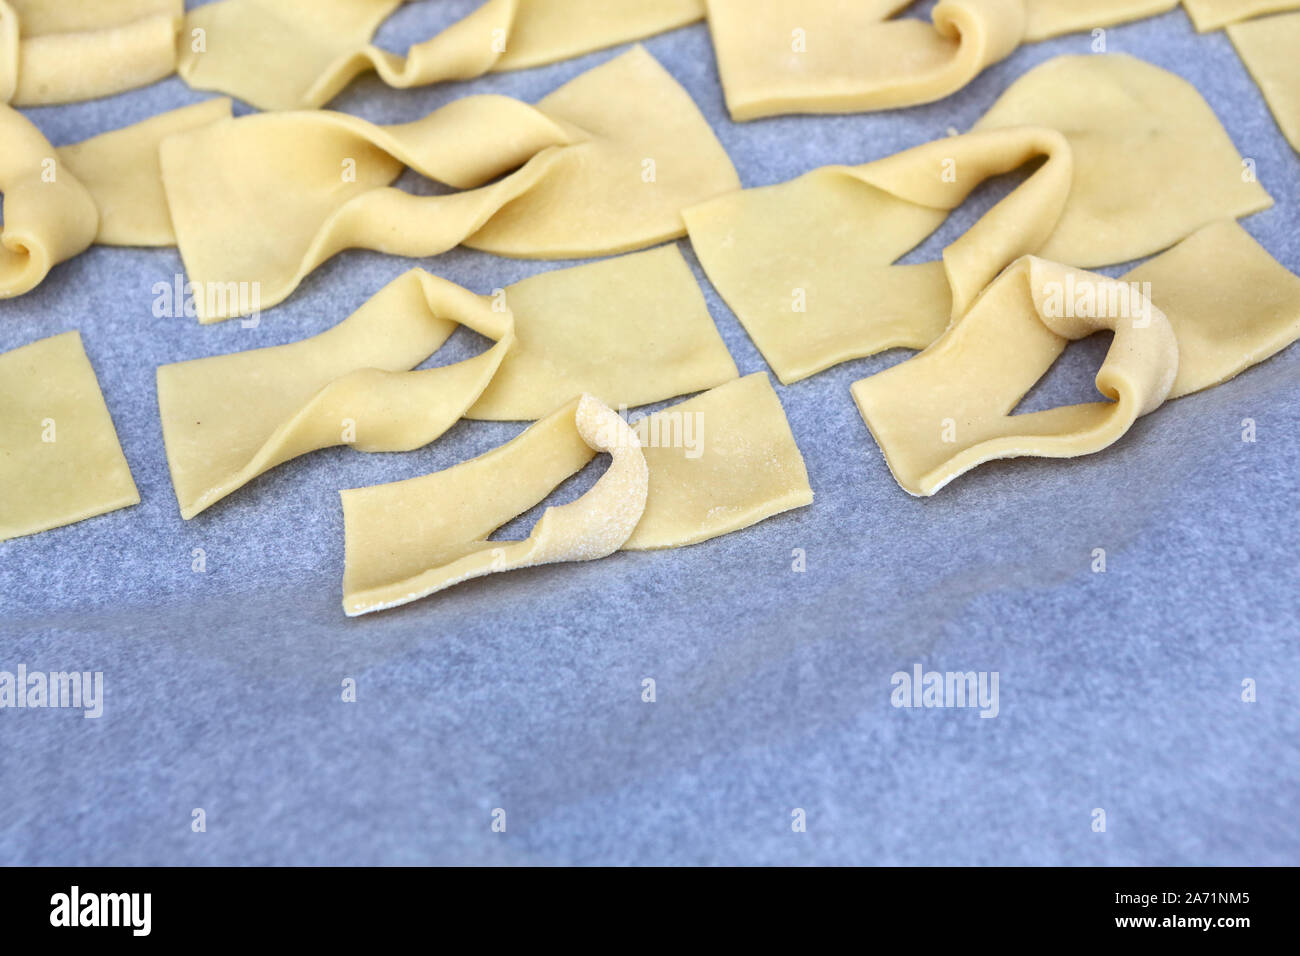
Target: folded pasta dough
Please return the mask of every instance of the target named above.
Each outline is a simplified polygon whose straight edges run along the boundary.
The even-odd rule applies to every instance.
[[[1263,15],[1291,10],[1300,9],[1300,0],[1183,0],[1183,4],[1198,31],[1205,32],[1218,29],[1227,25]]]
[[[738,369],[716,328],[694,276],[676,244],[608,260],[539,274],[505,289],[503,299],[515,317],[516,343],[477,402],[467,411],[467,418],[495,420],[537,420],[567,401],[585,392],[615,408],[640,406],[719,385],[738,376]]]
[[[343,248],[362,247],[405,256],[431,256],[461,244],[497,254],[533,258],[583,258],[644,248],[685,234],[680,209],[740,185],[724,150],[686,92],[644,49],[637,47],[565,84],[534,107],[501,96],[475,96],[456,101],[416,122],[383,127],[340,113],[316,111],[256,115],[217,123],[164,139],[161,150],[163,179],[180,250],[194,284],[258,283],[263,306],[281,302],[313,268]],[[388,186],[406,166],[465,192],[421,198]],[[202,322],[228,318],[233,311],[199,312]],[[481,185],[521,165],[516,171],[487,185]]]
[[[53,265],[79,254],[93,242],[114,245],[164,246],[176,243],[161,179],[158,150],[163,137],[230,117],[230,100],[218,98],[167,112],[128,127],[102,134],[80,143],[54,148],[28,119],[0,102],[0,137],[6,148],[0,155],[0,192],[5,195],[7,224],[0,226],[0,299],[26,293],[40,283]]]
[[[1005,58],[1023,42],[1152,15],[1173,8],[1178,0],[943,0],[932,9],[933,25],[911,18],[889,19],[909,4],[907,0],[707,0],[708,17],[729,112],[738,121],[788,113],[842,113],[903,107],[943,99],[965,86],[988,66]]]
[[[550,515],[573,508],[584,532],[570,537],[587,545],[545,550],[571,561],[603,556],[619,549],[669,548],[699,542],[749,525],[812,501],[806,470],[777,397],[765,375],[759,372],[637,421],[635,429],[587,396],[582,402],[600,410],[595,440],[575,422],[573,401],[531,427],[514,440],[478,458],[420,478],[341,492],[346,536],[344,606],[349,616],[396,606],[476,575],[538,563],[536,552]],[[548,509],[527,542],[490,541],[494,530],[540,503],[559,484],[583,468],[599,450],[612,452],[613,464],[593,490],[568,506]],[[635,448],[648,473],[648,487],[622,479],[613,488],[604,486],[629,448]]]
[[[625,542],[644,512],[649,472],[637,438],[622,418],[591,396],[583,396],[529,428],[521,437],[480,457],[411,482],[342,491],[346,542],[344,606],[349,617],[401,605],[468,579],[502,571],[556,562],[593,560],[611,554]],[[488,538],[495,529],[544,498],[558,481],[580,468],[597,451],[611,454],[610,468],[586,494],[572,503],[547,509],[526,540],[494,542]],[[436,503],[436,509],[410,507],[411,499]]]
[[[542,65],[685,25],[703,17],[702,0],[491,0],[434,38],[411,47],[404,57],[373,46],[369,42],[378,25],[400,5],[401,0],[225,0],[191,10],[186,19],[178,72],[193,87],[230,93],[264,110],[322,107],[360,74],[373,69],[388,86],[403,88],[476,77],[488,72]]]
[[[784,184],[732,193],[684,210],[692,244],[706,272],[783,383],[797,381],[833,365],[894,347],[923,348],[936,338],[1008,263],[1027,253],[1085,268],[1130,261],[1168,247],[1209,221],[1248,214],[1271,206],[1271,198],[1253,178],[1243,176],[1240,157],[1212,111],[1190,83],[1128,55],[1061,56],[1028,72],[1005,92],[970,133],[935,141],[859,167],[827,166]],[[942,262],[891,265],[935,230],[981,181],[1041,159],[1040,167],[943,252]]]
[[[972,310],[920,355],[852,385],[852,395],[899,484],[912,495],[931,495],[965,471],[991,459],[1022,456],[1071,457],[1101,450],[1123,435],[1135,419],[1161,405],[1178,371],[1178,344],[1166,316],[1127,284],[1029,256],[1016,261],[982,294]],[[1069,342],[1108,327],[1116,336],[1096,379],[1098,390],[1112,401],[1081,404],[1021,415],[1010,414],[1022,397],[1049,368]],[[1063,289],[1091,289],[1096,301],[1114,301],[1118,308],[1086,310],[1054,309],[1045,290],[1051,283]]]
[[[1169,399],[1222,382],[1300,337],[1300,281],[1277,263],[1232,220],[1210,224],[1171,250],[1116,281],[1029,256],[1017,261],[987,288],[970,311],[920,355],[852,385],[853,395],[897,482],[912,495],[930,496],[957,476],[988,460],[1018,456],[1073,457],[1104,449],[1125,434],[1134,421]],[[1096,378],[1097,389],[1109,400],[1016,415],[1011,411],[1072,340],[1102,329],[1114,329],[1114,339]]]
[[[734,379],[738,373],[686,263],[675,246],[539,275],[492,295],[477,297],[418,268],[398,278],[333,330],[302,342],[163,366],[158,372],[160,405],[173,477],[183,515],[188,518],[287,457],[342,442],[342,415],[354,420],[355,446],[364,450],[403,450],[431,442],[459,416],[501,420],[536,420],[585,391],[621,407],[662,400]],[[459,322],[499,341],[496,347],[478,358],[446,368],[381,377],[403,401],[385,398],[385,439],[376,447],[373,428],[341,407],[361,391],[339,381],[376,379],[373,366],[393,373],[414,367],[440,346]],[[430,418],[429,396],[435,396],[437,416]],[[310,398],[310,423],[301,410]],[[332,389],[328,403],[319,390]]]
[[[4,198],[4,219],[0,226],[0,299],[24,294],[39,284],[54,265],[80,253],[92,243],[98,227],[98,213],[90,192],[61,160],[41,132],[19,112],[0,102],[0,192]]]
[[[1294,149],[1300,153],[1300,13],[1292,13],[1228,26],[1227,32],[1244,63],[1261,90],[1281,130]]]
[[[58,104],[110,95],[152,83],[172,73],[176,67],[176,31],[184,12],[181,0],[0,0],[0,100],[22,106]]]
[[[231,100],[216,98],[162,113],[138,123],[57,149],[58,158],[87,187],[99,213],[98,229],[93,240],[99,244],[133,246],[175,246],[176,240],[162,182],[158,147],[166,136],[208,125],[231,117]]]
[[[77,331],[69,331],[0,354],[0,541],[65,525],[139,503],[140,499],[94,373]]]
[[[161,366],[157,372],[158,398],[168,462],[182,517],[191,518],[267,470],[311,451],[347,443],[362,451],[406,451],[428,444],[454,424],[481,394],[515,340],[511,312],[494,310],[490,301],[418,269],[393,280],[342,323],[319,335],[294,343]],[[442,345],[458,325],[465,325],[496,342],[483,354],[448,366],[412,371]]]

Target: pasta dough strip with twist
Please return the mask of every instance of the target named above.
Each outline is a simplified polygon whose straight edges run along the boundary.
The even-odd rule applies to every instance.
[[[708,16],[726,100],[732,118],[739,121],[790,113],[839,113],[888,109],[931,102],[949,96],[968,84],[986,68],[1008,56],[1023,42],[1033,42],[1080,30],[1089,30],[1160,14],[1176,7],[1179,0],[942,0],[933,8],[932,23],[896,16],[910,0],[707,0]],[[1300,0],[1184,0],[1199,30],[1213,29],[1257,14],[1300,8]]]
[[[594,560],[612,554],[628,539],[643,514],[648,488],[648,469],[637,438],[618,414],[586,394],[530,428],[522,437],[485,455],[421,479],[419,493],[438,501],[438,512],[425,512],[414,527],[409,509],[386,510],[383,498],[391,498],[392,485],[342,492],[347,552],[344,606],[349,617],[398,606],[472,578],[496,572],[557,562]],[[493,542],[487,537],[500,525],[537,502],[551,490],[547,481],[577,470],[596,452],[610,452],[612,463],[593,488],[575,502],[547,509],[526,540]],[[385,562],[387,570],[396,571],[404,542],[419,535],[428,563],[378,577],[373,575],[375,562]]]
[[[932,9],[933,24],[910,18],[890,19],[908,5],[909,0],[707,0],[709,21],[728,109],[736,121],[790,113],[839,113],[888,109],[931,102],[948,96],[967,85],[987,67],[1009,56],[1021,43],[1144,17],[1172,9],[1178,0],[943,0]]]
[[[163,179],[183,261],[195,286],[257,283],[263,306],[281,302],[314,267],[345,248],[369,248],[395,255],[429,257],[461,244],[500,255],[533,258],[583,258],[641,249],[685,234],[681,208],[739,187],[734,167],[690,97],[644,49],[638,47],[570,81],[533,107],[503,96],[476,96],[456,101],[416,122],[383,128],[344,114],[321,111],[265,114],[219,122],[165,139],[161,148]],[[407,165],[426,176],[466,192],[420,198],[388,186]],[[202,322],[229,318],[236,310],[200,311]]]
[[[391,282],[351,316],[327,332],[299,342],[161,366],[157,372],[158,398],[168,462],[182,516],[188,520],[267,470],[310,451],[348,443],[363,451],[406,451],[427,445],[454,424],[482,393],[514,342],[513,318],[467,290],[417,269]],[[441,346],[458,325],[465,325],[496,341],[485,353],[452,365],[410,372]]]
[[[1129,285],[1027,255],[1010,266],[981,296],[973,309],[927,349],[915,357],[851,386],[855,400],[899,484],[912,495],[931,495],[960,474],[988,460],[1018,456],[1071,457],[1097,451],[1117,441],[1138,417],[1157,408],[1166,398],[1178,368],[1178,344],[1167,317]],[[1116,337],[1096,378],[1097,389],[1112,401],[1074,405],[1021,415],[1010,414],[1015,405],[1057,358],[1069,340],[1083,338],[1100,329],[1113,329]],[[1089,310],[1079,314],[1047,306],[1045,288],[1052,283],[1064,289],[1091,288],[1096,301],[1114,301],[1119,308]]]
[[[490,0],[434,38],[414,46],[403,57],[372,45],[369,41],[380,23],[399,7],[401,0],[223,0],[188,12],[177,71],[193,88],[218,90],[236,96],[264,110],[318,108],[328,103],[360,73],[372,70],[390,87],[406,88],[549,63],[685,25],[703,17],[702,0]]]
[[[1116,281],[1029,256],[1015,262],[987,288],[969,312],[921,354],[852,385],[852,393],[897,482],[912,495],[931,496],[958,475],[988,460],[1018,456],[1073,457],[1099,451],[1124,436],[1137,417],[1152,412],[1165,401],[1218,384],[1272,355],[1300,337],[1300,280],[1271,258],[1235,221],[1225,220],[1204,227],[1177,246]],[[1103,329],[1114,329],[1114,339],[1095,381],[1098,389],[1108,400],[1018,415],[1011,412],[1071,341]]]
[[[552,560],[588,560],[620,549],[641,550],[684,546],[734,531],[812,501],[806,470],[779,401],[765,374],[758,373],[729,383],[636,422],[634,429],[588,396],[565,405],[511,441],[475,459],[429,475],[398,482],[341,492],[345,526],[344,610],[351,616],[395,606],[482,574],[540,563],[539,551]],[[490,541],[494,530],[543,501],[557,485],[583,468],[598,451],[610,451],[614,462],[592,491],[568,506],[548,509],[525,542]],[[644,487],[622,476],[607,486],[612,473],[632,470],[625,460],[634,446],[649,477]],[[553,531],[558,524],[578,530],[561,537]],[[585,428],[580,420],[585,406],[590,417]],[[564,512],[564,522],[549,517]]]
[[[416,268],[395,280],[334,329],[297,343],[163,366],[158,370],[159,403],[173,480],[184,517],[189,518],[269,468],[310,450],[346,443],[365,451],[408,450],[432,442],[459,417],[506,420],[537,420],[583,392],[622,406],[643,404],[710,387],[735,378],[738,371],[712,321],[696,281],[675,245],[616,259],[544,273],[488,296],[478,296]],[[441,368],[408,372],[440,347],[460,323],[498,341],[478,358]]]
[[[705,271],[783,382],[794,382],[836,364],[894,347],[924,348],[968,308],[973,299],[1004,267],[1020,255],[1031,254],[1085,268],[1130,261],[1168,247],[1208,222],[1266,209],[1273,201],[1259,184],[1242,175],[1241,159],[1211,109],[1188,82],[1140,60],[1114,55],[1058,57],[1028,72],[1010,87],[968,134],[941,139],[859,167],[827,166],[784,184],[732,193],[684,211],[692,243]],[[1039,168],[943,252],[942,262],[892,265],[933,231],[985,179],[1041,159]]]
[[[176,243],[161,179],[157,147],[165,136],[230,117],[230,100],[216,99],[160,114],[142,122],[57,149],[19,112],[0,102],[0,137],[6,148],[0,155],[0,192],[6,195],[6,224],[0,228],[0,299],[24,294],[43,281],[51,267],[84,251],[92,242],[114,245],[163,246]]]

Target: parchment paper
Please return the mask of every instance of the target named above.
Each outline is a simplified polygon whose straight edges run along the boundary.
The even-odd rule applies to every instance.
[[[255,328],[152,316],[153,285],[183,271],[177,251],[95,248],[56,269],[36,292],[0,305],[0,350],[80,328],[144,501],[132,509],[0,545],[0,669],[103,671],[103,717],[67,710],[0,710],[0,862],[8,864],[829,864],[1292,864],[1300,862],[1297,493],[1300,349],[1292,348],[1224,386],[1165,405],[1104,453],[1069,461],[1023,460],[985,465],[924,501],[897,487],[852,402],[848,384],[911,354],[895,350],[778,390],[810,472],[816,504],[696,547],[523,571],[472,582],[398,610],[351,620],[340,610],[343,534],[337,490],[421,475],[489,450],[525,426],[462,422],[433,445],[409,454],[316,453],[278,468],[190,522],[181,521],[167,472],[153,380],[157,364],[296,340],[333,326],[388,281],[417,264],[481,293],[564,263],[512,261],[463,250],[419,262],[357,251],[336,256]],[[1015,78],[1058,53],[1089,53],[1089,33],[1023,47],[951,99],[898,112],[733,124],[726,117],[706,26],[698,24],[646,42],[713,123],[747,187],[783,181],[824,163],[862,163],[970,126]],[[1196,83],[1278,204],[1243,223],[1284,265],[1300,271],[1300,166],[1224,33],[1198,35],[1179,11],[1106,31],[1108,49],[1138,55]],[[469,92],[501,92],[531,101],[619,51],[609,50],[549,67],[410,91],[389,90],[372,77],[353,84],[332,106],[380,122],[408,121]],[[206,97],[176,79],[100,101],[27,111],[57,146]],[[891,706],[892,674],[925,670],[999,673],[999,714]],[[1109,342],[1100,337],[1073,345],[1022,408],[1095,399],[1092,378]],[[479,0],[444,0],[402,8],[377,36],[398,51],[467,13]],[[766,365],[683,244],[742,374]],[[1015,182],[989,183],[907,262],[933,258]],[[483,347],[462,331],[434,361],[449,362]],[[575,499],[599,472],[599,464],[562,488],[551,502]],[[342,702],[344,679],[356,680],[357,702]],[[1242,441],[1244,418],[1256,421],[1257,441]],[[1106,550],[1106,573],[1092,571],[1095,548]],[[537,511],[505,530],[525,535]],[[1257,701],[1242,701],[1244,680],[1255,681]],[[194,549],[204,550],[206,572],[192,571]],[[506,832],[493,832],[494,810],[505,810]]]

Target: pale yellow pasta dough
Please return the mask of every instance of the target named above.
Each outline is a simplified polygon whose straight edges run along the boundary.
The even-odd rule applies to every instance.
[[[1300,151],[1300,12],[1230,25],[1227,32],[1252,76],[1259,86],[1282,131],[1295,150]]]
[[[852,393],[897,482],[912,495],[931,495],[965,471],[992,459],[1022,456],[1073,457],[1105,448],[1126,432],[1135,419],[1159,406],[1168,394],[1178,368],[1178,344],[1166,316],[1126,284],[1029,256],[1015,262],[980,296],[972,310],[920,355],[852,385]],[[1096,378],[1098,390],[1111,401],[1082,404],[1019,415],[1010,414],[1025,393],[1047,371],[1069,341],[1106,328],[1115,330],[1115,339]],[[1116,310],[1095,309],[1080,315],[1064,315],[1045,306],[1047,283],[1067,288],[1091,288],[1099,301],[1109,296],[1120,305]]]
[[[176,65],[176,31],[184,12],[182,0],[0,0],[0,100],[22,106],[58,104],[110,95],[152,83],[174,72]]]
[[[414,123],[380,127],[345,114],[322,111],[264,114],[223,121],[164,139],[161,149],[163,179],[179,246],[191,280],[198,286],[256,282],[263,307],[282,301],[311,269],[344,248],[361,247],[404,256],[431,256],[461,243],[496,254],[532,258],[583,258],[644,248],[684,234],[681,208],[739,187],[734,167],[687,93],[644,49],[637,47],[565,84],[534,107],[502,96],[475,96],[456,101]],[[406,166],[465,192],[420,198],[388,186]],[[201,321],[216,321],[235,313],[200,310]]]
[[[556,535],[545,533],[549,515],[572,508],[581,533],[569,536],[571,544],[546,549],[564,561],[598,557],[618,549],[674,548],[727,533],[813,501],[806,471],[777,396],[763,373],[739,379],[636,422],[633,436],[621,419],[604,408],[595,441],[581,430],[572,402],[490,453],[433,474],[390,484],[342,492],[346,541],[344,608],[351,615],[394,606],[479,574],[537,563],[535,549]],[[520,543],[489,540],[494,530],[543,501],[557,485],[583,468],[599,450],[613,453],[613,464],[594,489],[570,505],[548,509],[528,540]],[[648,490],[624,480],[606,490],[604,484],[620,465],[619,449],[636,446],[648,470]]]
[[[1143,17],[1173,8],[1178,0],[944,0],[933,7],[933,25],[914,18],[889,19],[908,5],[907,0],[707,0],[709,22],[728,108],[735,121],[787,113],[840,113],[894,108],[940,100],[965,86],[988,66],[1005,58],[1023,42]]]
[[[402,88],[476,77],[488,72],[541,65],[671,29],[701,19],[704,0],[488,0],[473,13],[430,40],[411,47],[404,57],[373,46],[369,42],[378,25],[400,5],[400,0],[224,0],[189,11],[180,48],[179,74],[194,88],[222,90],[266,110],[322,107],[359,74],[373,69],[390,86]]]
[[[852,393],[897,482],[912,495],[932,495],[955,477],[988,460],[1019,456],[1072,457],[1098,451],[1122,437],[1135,420],[1169,399],[1216,384],[1275,353],[1300,336],[1300,281],[1277,263],[1233,221],[1222,221],[1207,226],[1171,250],[1117,281],[1029,256],[1015,262],[985,290],[970,311],[920,355],[852,385]],[[1071,341],[1101,329],[1114,329],[1114,339],[1095,381],[1106,400],[1023,414],[1011,412]]]
[[[183,515],[187,519],[280,462],[319,448],[346,443],[365,451],[408,450],[431,442],[461,416],[507,420],[539,420],[567,401],[589,392],[612,405],[640,405],[703,389],[738,377],[736,367],[714,325],[695,279],[675,245],[611,260],[542,274],[482,298],[416,268],[396,279],[333,330],[297,343],[162,366],[158,371],[159,403],[173,480]],[[497,345],[475,359],[436,369],[408,372],[440,347],[459,323],[497,340]]]
[[[936,338],[1008,263],[1030,253],[1085,268],[1130,261],[1168,247],[1209,221],[1252,213],[1272,205],[1267,192],[1243,171],[1242,160],[1209,106],[1190,84],[1166,71],[1125,55],[1061,56],[1030,71],[1006,91],[970,133],[938,140],[865,165],[824,167],[785,184],[736,192],[684,210],[692,244],[707,274],[783,382],[793,382],[839,363],[894,347],[923,348]],[[1039,159],[1042,165],[944,252],[942,261],[898,266],[891,264],[930,235],[979,183]]]
[[[1183,4],[1198,31],[1204,32],[1217,29],[1232,23],[1267,14],[1293,10],[1300,8],[1300,0],[1183,0]]]
[[[1178,0],[1022,0],[1025,8],[1026,25],[1024,42],[1032,42],[1078,31],[1088,31],[1157,15],[1169,11],[1178,5]]]
[[[5,197],[5,225],[0,228],[0,298],[24,294],[40,283],[53,265],[79,254],[92,242],[115,245],[162,246],[176,243],[161,178],[158,150],[163,137],[230,117],[230,100],[215,99],[168,112],[76,144],[54,148],[27,118],[0,102],[0,191]]]
[[[545,272],[509,287],[502,298],[515,316],[516,342],[479,400],[466,413],[471,419],[539,420],[570,399],[586,392],[615,408],[643,405],[716,386],[739,376],[737,367],[714,325],[698,285],[676,244],[657,249],[566,269]]]
[[[490,301],[421,270],[412,270],[387,285],[347,319],[328,331],[300,342],[161,366],[157,372],[158,398],[168,462],[182,517],[189,519],[272,467],[311,451],[347,443],[363,451],[404,451],[427,445],[463,416],[489,382],[514,340],[512,314],[494,310]],[[447,366],[411,371],[439,348],[459,324],[495,340],[495,345],[476,357]]]
[[[1148,261],[1123,276],[1120,281],[1150,285],[1152,299],[1167,314],[1179,343],[1179,369],[1168,396],[1171,400],[1227,381],[1247,368],[1265,360],[1300,337],[1300,279],[1280,264],[1234,220],[1209,224],[1167,252]]]
[[[636,421],[635,428],[650,468],[650,490],[644,515],[623,548],[631,551],[687,546],[744,528],[777,514],[813,503],[806,468],[777,395],[765,373],[754,373]]]
[[[213,123],[231,117],[231,101],[225,98],[217,98],[169,111],[124,128],[105,133],[79,143],[57,148],[58,157],[88,189],[99,212],[99,224],[94,240],[97,244],[132,246],[170,246],[176,243],[162,182],[159,155],[160,142],[167,136]]]
[[[642,515],[647,497],[648,469],[637,438],[620,416],[590,396],[583,396],[532,427],[518,439],[483,456],[411,482],[341,492],[345,521],[346,549],[343,604],[349,617],[401,605],[468,579],[502,571],[556,562],[593,560],[609,555],[625,542]],[[494,542],[488,536],[505,521],[535,504],[550,490],[544,481],[588,460],[597,451],[611,454],[611,466],[585,495],[570,504],[547,508],[526,540]],[[402,507],[403,496],[436,503],[436,509]]]
[[[77,331],[69,331],[0,354],[0,541],[65,525],[139,503],[140,499],[93,370]]]
[[[19,112],[0,102],[0,192],[4,198],[4,220],[0,228],[0,299],[24,294],[39,284],[54,265],[80,253],[92,243],[98,227],[98,213],[90,192],[61,160],[41,132]]]

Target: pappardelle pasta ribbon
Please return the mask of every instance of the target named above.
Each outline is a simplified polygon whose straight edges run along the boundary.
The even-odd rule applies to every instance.
[[[645,248],[685,234],[680,209],[740,186],[727,155],[686,91],[642,48],[638,47],[568,82],[534,107],[503,96],[475,96],[456,101],[413,123],[381,127],[344,114],[322,111],[264,114],[218,122],[165,139],[161,148],[162,175],[181,254],[196,287],[257,282],[263,307],[284,300],[311,270],[344,248],[362,247],[402,256],[432,256],[460,244],[501,255],[530,258],[583,258]],[[388,185],[408,166],[463,193],[417,197]],[[226,307],[215,312],[200,310],[200,321],[218,321],[239,312]]]
[[[708,14],[728,104],[736,121],[787,112],[841,112],[913,105],[950,95],[1021,44],[1075,31],[1095,29],[1162,13],[1176,7],[1178,0],[945,0],[932,11],[932,24],[896,16],[911,0],[489,0],[435,37],[411,47],[403,57],[369,43],[377,27],[399,7],[403,0],[225,0],[196,8],[186,15],[177,70],[192,87],[227,92],[265,110],[322,107],[360,74],[372,70],[389,86],[404,88],[545,64],[689,24]],[[1248,17],[1300,8],[1300,0],[1183,0],[1198,30],[1212,30]],[[141,4],[163,4],[169,0],[135,0]]]
[[[1069,457],[1094,452],[1115,442],[1139,416],[1158,408],[1168,394],[1178,368],[1178,343],[1165,315],[1129,285],[1027,255],[1010,266],[979,298],[974,308],[920,355],[853,385],[852,392],[897,481],[912,495],[932,495],[956,476],[990,459],[1018,456]],[[1098,390],[1110,400],[1012,416],[1011,410],[1071,341],[1103,329],[1112,329],[1116,336],[1096,379]],[[1048,285],[1094,288],[1095,301],[1116,303],[1116,309],[1055,310],[1046,303]]]
[[[1009,262],[1026,253],[1084,268],[1134,260],[1168,247],[1210,221],[1257,212],[1273,202],[1262,187],[1244,172],[1242,160],[1209,106],[1190,84],[1163,70],[1125,55],[1059,57],[1030,71],[1008,89],[969,133],[928,143],[865,165],[824,167],[784,184],[736,192],[685,210],[691,241],[710,280],[732,308],[782,382],[792,383],[838,363],[895,347],[924,348],[969,308],[974,298]],[[894,262],[922,241],[983,181],[1039,160],[1040,166],[943,253],[942,261],[895,266]]]
[[[321,334],[298,342],[161,366],[157,372],[158,398],[169,468],[183,518],[191,518],[272,467],[312,451],[347,443],[362,451],[407,451],[427,445],[454,424],[481,394],[515,341],[511,313],[495,311],[483,298],[420,270],[412,270],[389,284],[343,322]],[[411,372],[442,345],[459,324],[467,326],[496,341],[485,353],[452,365]]]
[[[530,428],[522,437],[485,455],[421,479],[413,492],[438,504],[416,516],[408,509],[387,506],[394,492],[393,485],[342,492],[346,533],[345,610],[351,616],[404,604],[468,579],[496,572],[557,562],[594,560],[609,555],[625,543],[643,514],[650,478],[638,438],[618,414],[586,394]],[[498,527],[536,502],[598,452],[610,453],[612,463],[593,488],[575,502],[547,509],[526,540],[493,542],[488,537]],[[410,547],[413,539],[419,540],[418,554]]]
[[[1177,6],[1178,0],[941,0],[932,10],[932,23],[896,16],[911,0],[707,0],[709,20],[728,108],[736,121],[790,113],[843,113],[904,107],[944,99],[967,85],[987,67],[1009,56],[1019,45],[1075,31],[1096,29],[1165,12]],[[1208,30],[1260,13],[1300,7],[1300,0],[1184,0],[1199,30]]]
[[[430,40],[411,47],[404,57],[379,48],[369,42],[377,27],[400,6],[402,0],[226,0],[196,8],[187,15],[180,50],[179,73],[193,88],[218,90],[239,97],[263,110],[323,107],[360,73],[373,70],[389,87],[406,88],[445,81],[469,79],[490,72],[538,66],[682,26],[703,17],[703,0],[492,0]]]
[[[933,8],[932,25],[913,18],[891,18],[909,4],[904,0],[708,0],[708,16],[728,108],[736,121],[789,113],[842,113],[896,108],[935,101],[957,92],[992,64],[1004,59],[1023,42],[1143,17],[1173,8],[1178,0],[970,0],[942,0]]]
[[[729,383],[638,421],[634,427],[589,396],[569,403],[507,443],[475,459],[432,474],[404,481],[341,492],[346,540],[343,607],[350,617],[407,603],[474,576],[536,564],[602,557],[617,551],[680,547],[733,531],[813,501],[805,469],[779,401],[765,374],[759,373]],[[493,531],[542,502],[559,483],[578,472],[600,451],[610,451],[613,463],[592,490],[571,504],[547,510],[528,539],[521,542],[491,541]]]
[[[1122,437],[1138,417],[1152,412],[1165,401],[1221,383],[1279,351],[1300,336],[1300,280],[1275,261],[1233,220],[1208,225],[1169,251],[1116,280],[1029,256],[1015,262],[984,291],[970,311],[921,354],[852,385],[853,395],[897,482],[912,495],[929,496],[963,473],[991,459],[1025,456],[1073,457],[1099,451]],[[1014,408],[1071,341],[1104,329],[1114,330],[1114,339],[1096,378],[1097,389],[1108,400],[1013,415]]]
[[[503,420],[537,420],[583,392],[616,406],[640,405],[707,388],[737,378],[737,369],[711,319],[696,280],[676,246],[536,275],[491,296],[479,296],[417,268],[394,280],[348,318],[321,335],[291,344],[166,365],[158,370],[159,405],[173,482],[184,518],[190,518],[268,469],[309,451],[344,443],[364,451],[407,451],[433,441],[460,417]],[[497,341],[477,358],[438,368],[410,372],[441,346],[460,324]]]

